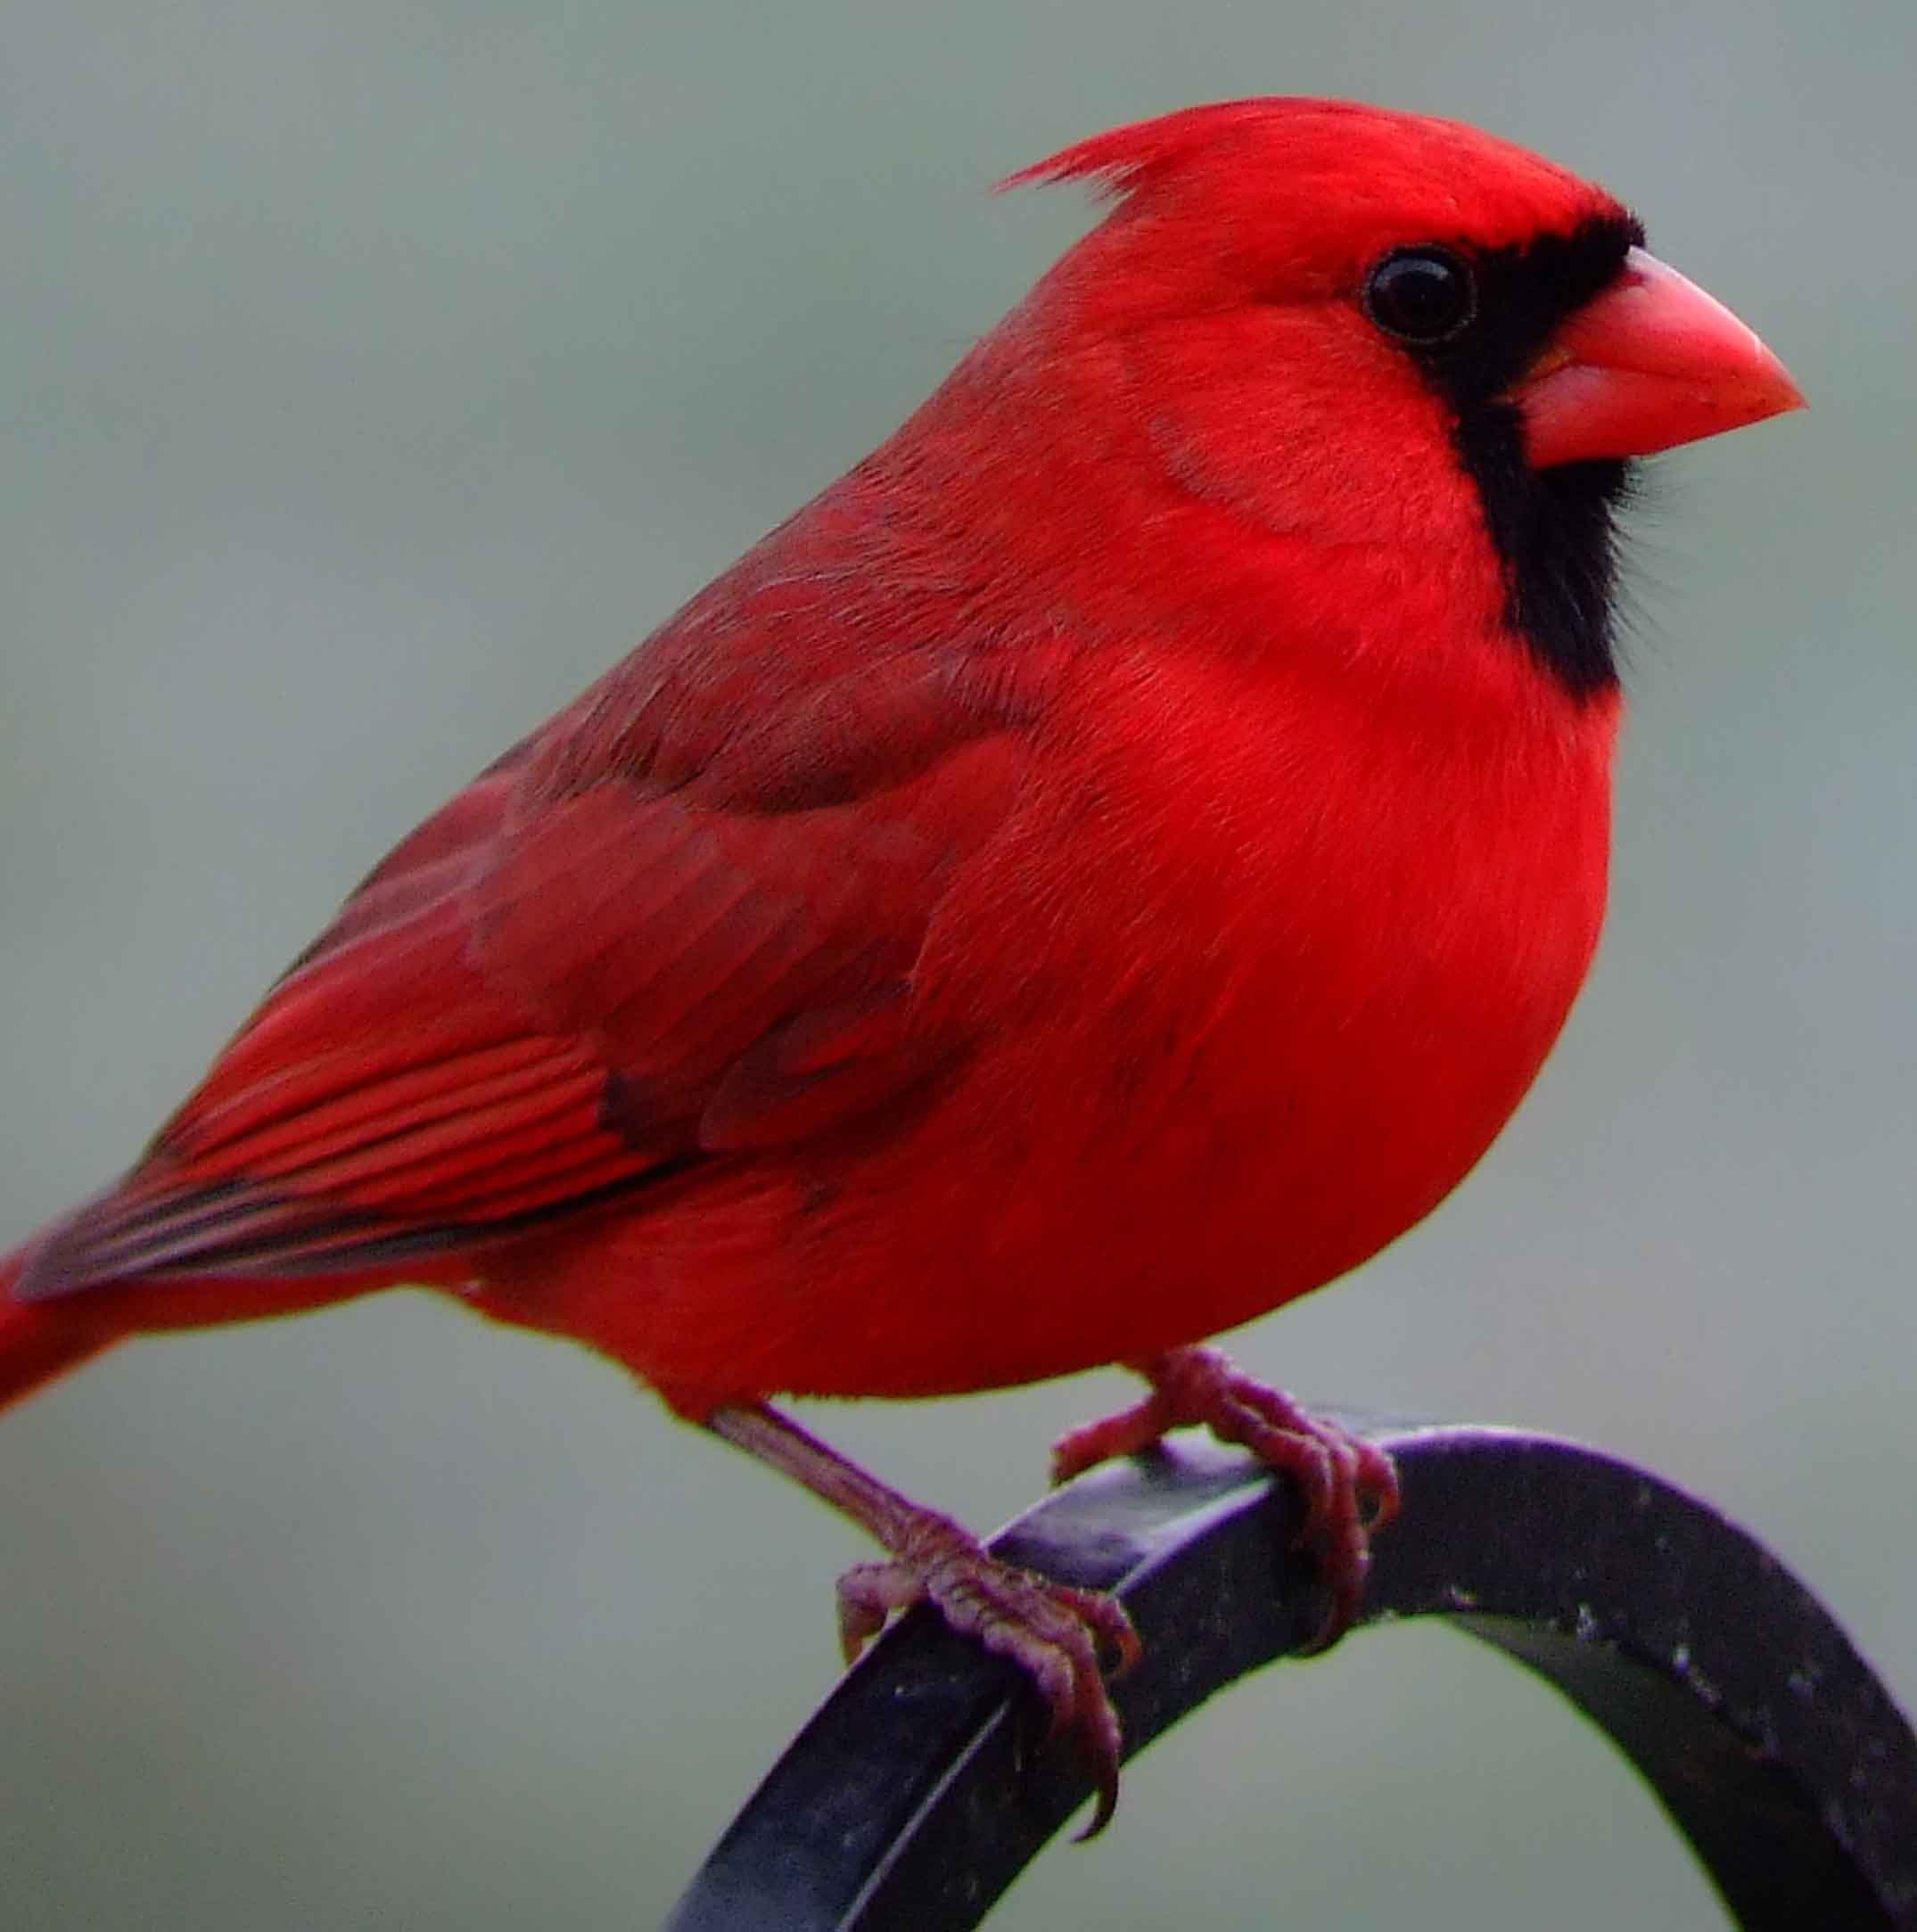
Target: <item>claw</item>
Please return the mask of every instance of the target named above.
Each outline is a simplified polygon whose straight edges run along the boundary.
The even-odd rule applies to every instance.
[[[1297,1540],[1316,1549],[1331,1601],[1324,1625],[1300,1655],[1316,1655],[1330,1648],[1356,1621],[1369,1570],[1370,1539],[1395,1519],[1401,1504],[1395,1467],[1386,1452],[1328,1419],[1312,1415],[1286,1394],[1244,1376],[1221,1351],[1189,1346],[1137,1365],[1152,1385],[1149,1395],[1133,1408],[1068,1433],[1053,1450],[1053,1479],[1060,1483],[1102,1461],[1150,1448],[1173,1427],[1205,1425],[1220,1440],[1248,1448],[1272,1467],[1294,1477],[1306,1506]]]
[[[1110,1595],[1057,1583],[998,1560],[958,1524],[893,1491],[767,1404],[720,1404],[704,1416],[706,1427],[802,1484],[868,1530],[888,1553],[886,1558],[858,1565],[842,1575],[837,1590],[841,1647],[850,1665],[893,1614],[922,1601],[934,1606],[950,1629],[1010,1659],[1031,1680],[1046,1705],[1052,1733],[1073,1739],[1096,1787],[1097,1800],[1087,1838],[1106,1828],[1115,1808],[1122,1742],[1119,1721],[1100,1672],[1100,1649],[1113,1659],[1115,1676],[1131,1668],[1142,1654],[1140,1641],[1123,1606]]]
[[[894,1559],[857,1565],[839,1578],[838,1591],[841,1642],[850,1663],[894,1612],[929,1601],[950,1628],[1016,1663],[1032,1681],[1049,1711],[1049,1737],[1071,1739],[1097,1788],[1094,1813],[1081,1840],[1102,1832],[1115,1810],[1122,1739],[1119,1721],[1100,1673],[1100,1649],[1113,1658],[1115,1677],[1133,1667],[1143,1652],[1140,1639],[1123,1607],[1110,1595],[1057,1583],[993,1558],[958,1524],[927,1514]]]

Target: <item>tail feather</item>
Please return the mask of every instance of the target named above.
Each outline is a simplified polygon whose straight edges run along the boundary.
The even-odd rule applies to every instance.
[[[14,1299],[13,1289],[25,1270],[25,1251],[0,1260],[0,1409],[5,1408],[111,1346],[115,1336],[79,1319],[60,1304],[21,1303]]]

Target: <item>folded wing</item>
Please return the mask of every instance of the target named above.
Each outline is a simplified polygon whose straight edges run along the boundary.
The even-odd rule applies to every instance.
[[[685,696],[668,633],[420,827],[376,870],[273,992],[125,1180],[36,1243],[15,1295],[34,1300],[102,1285],[362,1275],[480,1249],[531,1225],[591,1209],[711,1163],[757,1158],[918,1089],[967,1047],[914,1024],[912,966],[950,876],[1004,821],[1024,773],[1027,710],[1010,706],[1000,686],[926,653],[879,655],[751,712]],[[643,671],[651,703],[629,702]]]

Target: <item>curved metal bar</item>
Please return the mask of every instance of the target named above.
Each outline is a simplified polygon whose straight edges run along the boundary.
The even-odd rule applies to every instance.
[[[1557,1439],[1489,1428],[1392,1426],[1345,1418],[1397,1456],[1405,1513],[1378,1546],[1363,1621],[1438,1614],[1529,1666],[1586,1712],[1636,1764],[1699,1856],[1745,1932],[1796,1932],[1808,1925],[1917,1932],[1917,1737],[1818,1600],[1752,1539],[1710,1508],[1641,1468]],[[727,1831],[667,1923],[677,1932],[967,1932],[1090,1791],[1070,1754],[1047,1746],[1016,1670],[914,1612],[840,1682]],[[1182,1436],[1175,1448],[1091,1472],[1017,1518],[991,1542],[997,1553],[1074,1583],[1116,1590],[1145,1639],[1145,1661],[1114,1689],[1131,1755],[1240,1674],[1308,1643],[1323,1614],[1308,1562],[1291,1547],[1294,1498],[1244,1456]]]

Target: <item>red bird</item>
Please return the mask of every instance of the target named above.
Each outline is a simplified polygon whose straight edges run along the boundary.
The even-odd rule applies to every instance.
[[[1615,522],[1634,457],[1799,406],[1785,370],[1729,312],[1644,251],[1640,224],[1600,189],[1466,127],[1336,103],[1263,99],[1202,108],[1100,136],[1015,178],[1098,181],[1118,203],[901,429],[395,848],[285,975],[126,1177],[0,1263],[0,1400],[13,1397],[131,1334],[306,1310],[399,1282],[438,1285],[496,1320],[576,1338],[629,1368],[679,1412],[789,1474],[868,1528],[886,1552],[840,1585],[848,1648],[918,1599],[1025,1665],[1114,1797],[1119,1733],[1098,1665],[1137,1641],[1115,1603],[1000,1566],[961,1527],[883,1486],[768,1406],[774,1394],[910,1397],[991,1388],[1123,1361],[1152,1385],[1140,1407],[1065,1439],[1063,1473],[1202,1422],[1303,1479],[1340,1631],[1355,1609],[1370,1532],[1395,1504],[1390,1465],[1195,1344],[1347,1272],[1431,1211],[1482,1155],[1536,1074],[1587,972],[1603,912],[1617,684],[1610,640]]]

